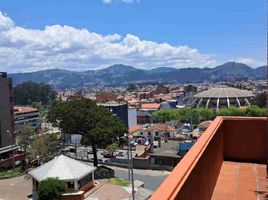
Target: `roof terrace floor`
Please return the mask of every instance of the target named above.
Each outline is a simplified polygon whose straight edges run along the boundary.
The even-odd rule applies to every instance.
[[[266,171],[266,165],[260,164],[249,163],[231,162],[224,161],[221,168],[220,174],[217,181],[214,191],[212,199],[215,200],[227,200],[225,199],[232,200],[257,200],[255,199],[261,200],[268,199],[268,181]]]

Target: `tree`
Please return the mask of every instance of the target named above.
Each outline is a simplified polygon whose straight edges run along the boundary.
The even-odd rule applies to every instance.
[[[115,143],[108,145],[106,148],[107,151],[112,154],[118,149],[118,145]]]
[[[48,113],[48,120],[54,124],[55,126],[59,126],[62,130],[64,134],[82,134],[82,143],[90,146],[91,144],[94,158],[94,166],[98,166],[97,151],[97,147],[105,147],[108,145],[119,141],[123,134],[127,132],[127,129],[121,120],[117,117],[112,115],[105,107],[101,106],[97,106],[96,103],[91,100],[87,99],[83,99],[79,100],[76,100],[64,102],[58,102],[54,104],[51,108]]]
[[[256,95],[253,99],[253,104],[258,106],[262,108],[265,107],[266,107],[267,103],[267,93],[265,92],[261,93],[260,93]]]
[[[37,192],[38,200],[60,200],[62,194],[66,192],[67,190],[67,185],[64,181],[60,180],[57,178],[48,178],[42,181],[41,181],[37,189]]]
[[[263,117],[267,116],[267,109],[265,108],[260,108],[257,106],[250,106],[246,108],[229,108],[219,109],[221,110],[217,112],[218,117],[219,116],[240,116],[257,117]]]
[[[242,108],[231,107],[229,108],[224,108],[220,109],[217,113],[217,116],[246,116],[246,109]]]
[[[30,82],[25,82],[21,84],[16,85],[14,88],[14,96],[15,104],[18,105],[29,105],[33,103],[34,102],[39,102],[43,104],[43,105],[47,105],[49,104],[56,99],[56,93],[50,85],[43,83],[37,83],[29,81]]]
[[[247,107],[246,110],[246,115],[250,117],[263,117],[267,116],[267,109],[265,108],[261,108],[257,106],[254,105],[254,106]]]
[[[43,135],[36,137],[31,146],[30,150],[30,154],[35,158],[38,156],[39,156],[43,159],[41,160],[47,161],[51,159],[58,154],[58,153],[60,149],[60,142],[56,135],[52,134],[47,134]]]
[[[45,120],[47,111],[46,106],[45,107],[42,103],[38,102],[32,102],[31,105],[32,107],[38,109],[40,116],[41,120],[44,121]]]
[[[198,124],[203,121],[211,120],[216,117],[215,116],[214,112],[210,109],[202,108],[195,108],[197,109],[193,109],[193,124]]]
[[[24,151],[27,153],[28,151],[28,149],[31,145],[33,141],[33,137],[35,134],[36,133],[33,127],[27,125],[25,126],[24,126],[20,129],[19,130],[17,134],[17,137],[16,137],[18,144],[22,149]]]

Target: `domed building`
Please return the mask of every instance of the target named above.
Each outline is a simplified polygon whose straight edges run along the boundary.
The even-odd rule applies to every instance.
[[[199,93],[194,96],[194,99],[192,104],[194,108],[210,108],[215,109],[233,107],[239,107],[250,106],[252,98],[254,97],[253,93],[250,91],[245,90],[241,90],[236,88],[222,86],[222,87],[213,88]]]

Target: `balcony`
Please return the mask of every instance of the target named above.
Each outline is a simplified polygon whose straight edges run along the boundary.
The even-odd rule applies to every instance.
[[[205,200],[234,199],[238,200],[253,199],[268,199],[268,181],[266,175],[268,132],[267,127],[267,118],[220,117],[217,117],[198,141],[174,169],[172,172],[154,193],[150,200],[168,200],[172,199],[187,200]]]

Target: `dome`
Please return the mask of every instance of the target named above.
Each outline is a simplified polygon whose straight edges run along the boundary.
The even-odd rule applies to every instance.
[[[199,93],[194,96],[193,107],[217,108],[234,107],[236,107],[249,106],[252,98],[254,97],[253,93],[251,91],[236,89],[238,88],[226,87],[222,86],[224,87],[219,87],[210,89]]]

